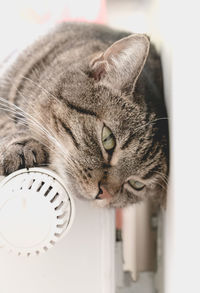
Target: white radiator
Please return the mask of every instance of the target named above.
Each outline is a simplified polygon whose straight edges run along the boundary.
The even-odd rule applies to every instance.
[[[113,210],[103,209],[92,206],[89,203],[74,199],[74,204],[76,211],[74,221],[69,232],[61,240],[56,243],[50,243],[53,247],[42,253],[20,254],[17,255],[15,250],[9,253],[3,248],[0,249],[0,292],[5,293],[28,293],[53,293],[58,292],[63,293],[70,292],[77,293],[81,292],[96,293],[115,293],[115,287],[115,218]],[[14,222],[16,220],[13,216],[7,226],[16,226]],[[0,217],[3,209],[0,209]],[[30,238],[33,237],[30,230]],[[39,207],[38,209],[38,217],[39,215]]]

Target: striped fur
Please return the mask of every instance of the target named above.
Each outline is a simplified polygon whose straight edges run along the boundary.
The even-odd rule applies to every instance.
[[[76,195],[100,203],[95,198],[101,188],[105,188],[113,197],[104,204],[107,206],[120,207],[140,201],[150,197],[162,202],[166,194],[168,170],[168,125],[162,86],[162,73],[160,59],[154,47],[146,36],[117,31],[104,26],[90,24],[66,23],[59,26],[24,51],[0,78],[0,174],[6,175],[20,168],[36,166],[48,166],[62,176],[71,192]],[[105,124],[111,130],[116,140],[116,146],[110,157],[103,147],[101,139],[102,128]],[[144,191],[134,191],[128,182],[132,178],[145,183]]]

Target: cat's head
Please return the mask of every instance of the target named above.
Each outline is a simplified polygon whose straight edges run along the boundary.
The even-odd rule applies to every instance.
[[[134,93],[135,86],[148,56],[150,43],[147,36],[135,34],[116,42],[105,51],[82,62],[78,62],[69,68],[60,76],[54,94],[57,98],[52,102],[49,114],[52,131],[58,142],[54,150],[51,154],[51,164],[61,175],[66,180],[69,190],[75,195],[93,201],[102,206],[109,206],[120,207],[135,203],[152,196],[162,197],[166,187],[166,178],[168,170],[167,164],[166,141],[160,130],[160,124],[155,122],[160,119],[160,114],[153,111],[149,113],[144,97]]]

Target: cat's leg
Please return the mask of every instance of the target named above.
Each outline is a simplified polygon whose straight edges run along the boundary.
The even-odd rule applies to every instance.
[[[14,135],[10,136],[5,136],[2,138],[0,138],[0,175],[7,175],[19,169],[23,168],[27,168],[44,165],[48,165],[49,159],[49,155],[46,147],[36,140],[28,135],[24,133],[17,133]]]

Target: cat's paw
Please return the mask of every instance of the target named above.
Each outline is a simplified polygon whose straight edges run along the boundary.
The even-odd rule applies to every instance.
[[[21,142],[17,142],[13,143],[7,147],[1,155],[0,161],[0,167],[2,175],[8,175],[13,172],[19,169],[26,168],[48,164],[48,154],[44,146],[35,140],[34,139],[30,139]]]

